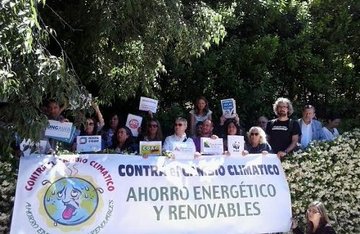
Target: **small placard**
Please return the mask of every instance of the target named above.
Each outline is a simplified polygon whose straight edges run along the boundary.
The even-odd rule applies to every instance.
[[[136,137],[138,136],[138,130],[141,125],[142,121],[142,117],[140,116],[135,115],[131,114],[128,114],[127,121],[126,120],[126,125],[131,131],[133,136]]]
[[[186,142],[174,142],[172,146],[172,152],[174,155],[176,160],[177,159],[193,159],[194,155],[196,151],[193,144],[190,144]]]
[[[76,143],[77,148],[77,152],[81,153],[84,152],[97,152],[102,150],[102,145],[101,136],[77,136],[77,145]]]
[[[145,156],[160,156],[162,153],[162,142],[160,141],[140,141],[139,147],[140,149],[140,155]]]
[[[240,156],[244,149],[244,138],[243,136],[235,135],[228,135],[227,137],[228,151],[232,156],[236,155]]]
[[[50,138],[63,139],[69,139],[73,130],[73,124],[70,122],[63,122],[51,120],[48,120],[49,124],[46,129],[45,132],[45,136]]]
[[[151,111],[152,113],[156,113],[158,104],[158,100],[153,99],[145,97],[141,97],[140,99],[139,110],[146,111]]]
[[[236,114],[236,104],[235,99],[231,98],[229,99],[225,99],[221,100],[221,105],[223,114],[225,118],[234,118]]]
[[[205,137],[201,137],[200,140],[200,144],[201,154],[211,154],[209,155],[218,154],[223,154],[224,149],[223,144],[223,139],[221,138],[214,139]]]

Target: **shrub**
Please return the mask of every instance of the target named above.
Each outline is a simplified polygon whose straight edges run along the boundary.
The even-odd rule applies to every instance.
[[[18,169],[17,161],[13,157],[7,158],[0,157],[0,233],[8,233],[10,230],[11,216],[14,203],[17,175],[17,167]]]
[[[308,206],[312,201],[317,200],[322,201],[327,209],[330,219],[337,233],[360,233],[360,185],[359,181],[360,175],[360,129],[356,129],[342,135],[333,142],[314,142],[306,151],[294,153],[292,157],[284,161],[283,165],[289,184],[291,193],[293,210],[293,215],[300,218],[300,223],[305,223],[305,212]]]

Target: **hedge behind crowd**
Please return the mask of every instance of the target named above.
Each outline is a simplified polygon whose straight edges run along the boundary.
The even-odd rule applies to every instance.
[[[292,201],[293,215],[300,220],[300,224],[305,222],[305,213],[308,205],[315,200],[319,200],[323,202],[328,211],[331,222],[337,233],[360,233],[360,149],[360,129],[356,129],[350,132],[346,132],[333,142],[322,142],[314,144],[304,152],[295,153],[292,157],[285,161],[283,165],[290,186]]]
[[[360,186],[359,182],[360,174],[360,129],[356,129],[350,132],[346,132],[333,142],[324,142],[312,144],[310,148],[304,152],[299,152],[289,156],[283,163],[291,191],[293,214],[303,225],[307,206],[314,200],[321,200],[325,205],[328,211],[332,223],[337,232],[346,234],[351,233],[360,233]],[[13,206],[15,192],[18,163],[14,158],[0,158],[0,191],[0,233],[5,233],[9,230],[11,213]]]

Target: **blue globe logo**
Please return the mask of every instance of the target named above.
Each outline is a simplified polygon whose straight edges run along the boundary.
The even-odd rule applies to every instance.
[[[44,207],[49,217],[54,221],[55,225],[60,224],[70,226],[81,224],[87,220],[93,215],[97,208],[99,200],[97,189],[90,183],[82,178],[72,177],[64,177],[52,183],[46,192],[43,201]]]

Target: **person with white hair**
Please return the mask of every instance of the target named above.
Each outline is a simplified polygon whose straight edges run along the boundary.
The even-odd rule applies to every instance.
[[[268,122],[266,129],[266,133],[268,137],[269,144],[271,145],[273,152],[277,154],[279,158],[283,158],[288,153],[293,151],[297,146],[299,139],[301,135],[301,130],[298,122],[289,118],[294,111],[292,104],[289,99],[281,97],[277,99],[273,105],[274,114],[278,117]]]
[[[271,146],[267,143],[265,131],[260,127],[256,126],[253,127],[251,127],[248,133],[248,140],[245,145],[244,148],[243,155],[249,154],[253,154],[264,153],[262,154],[272,153],[272,151]]]

